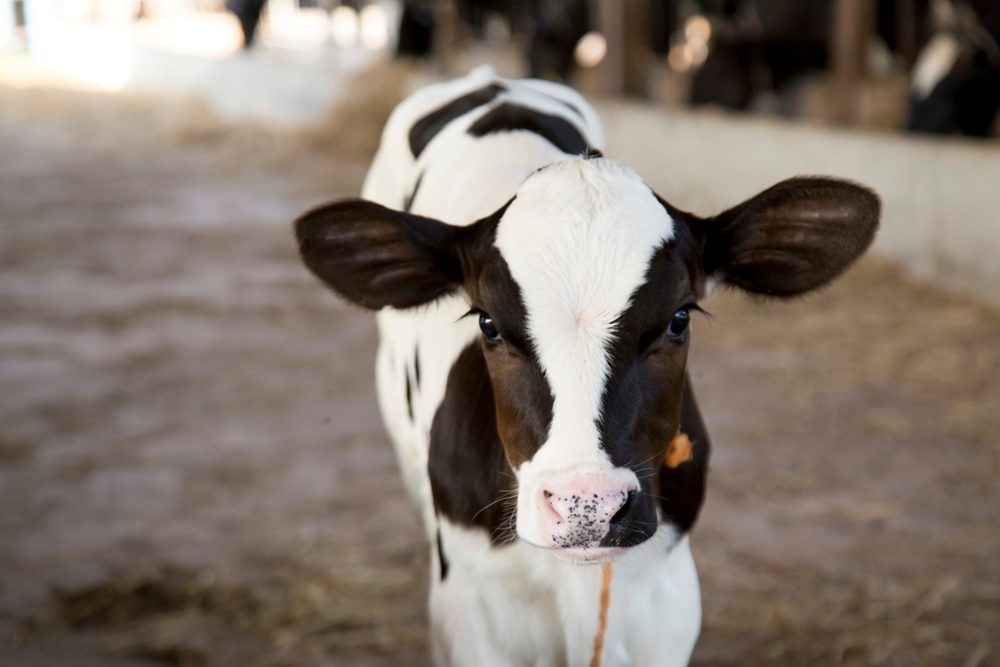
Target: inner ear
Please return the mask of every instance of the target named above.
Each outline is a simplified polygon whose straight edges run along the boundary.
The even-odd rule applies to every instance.
[[[880,214],[880,203],[876,194],[867,188],[850,182],[827,178],[801,177],[783,181],[746,201],[703,223],[705,272],[708,277],[753,293],[778,297],[795,296],[824,285],[840,274],[869,247],[877,230]]]
[[[325,283],[351,302],[375,310],[385,307],[408,308],[430,302],[459,287],[462,281],[461,245],[469,229],[450,225],[428,218],[390,209],[369,201],[351,199],[321,206],[303,215],[294,223],[301,256],[307,267]]]

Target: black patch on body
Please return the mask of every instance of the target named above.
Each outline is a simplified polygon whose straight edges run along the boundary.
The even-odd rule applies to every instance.
[[[403,206],[403,210],[407,212],[411,210],[413,202],[421,184],[424,173],[421,172],[410,194],[404,199]]]
[[[443,581],[447,578],[449,570],[449,563],[444,553],[440,530],[439,528],[436,533],[437,552],[439,561],[440,581]]]
[[[494,133],[522,130],[532,132],[544,138],[563,152],[572,155],[585,155],[590,148],[580,131],[575,125],[560,116],[551,115],[526,107],[504,102],[479,118],[469,127],[468,132],[471,136],[480,137]]]
[[[584,114],[582,112],[576,105],[570,102],[544,91],[532,88],[532,91],[543,95],[547,98],[558,103],[571,111],[580,118],[585,120]]]
[[[414,421],[414,413],[412,399],[411,385],[408,372],[404,372],[405,382],[405,386],[406,400],[410,422]]]
[[[419,351],[419,347],[415,345],[414,352],[414,379],[416,388],[419,390],[420,384],[420,370]]]
[[[498,95],[506,90],[504,86],[494,83],[466,94],[454,100],[419,119],[411,128],[409,134],[409,144],[414,158],[418,157],[435,136],[448,124],[459,117],[491,101]]]
[[[577,116],[582,119],[585,119],[584,115],[579,108],[575,105],[567,101],[553,96],[548,96],[550,97],[573,112]]]

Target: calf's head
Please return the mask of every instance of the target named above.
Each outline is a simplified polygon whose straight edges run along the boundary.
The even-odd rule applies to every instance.
[[[452,293],[464,295],[481,331],[481,344],[493,390],[498,434],[517,480],[516,528],[520,538],[571,559],[601,561],[650,538],[658,527],[657,478],[668,446],[678,428],[692,313],[712,285],[726,285],[769,297],[794,297],[832,280],[869,246],[878,223],[880,202],[870,190],[843,181],[801,177],[784,181],[718,216],[702,219],[674,208],[657,197],[632,170],[610,160],[573,158],[534,172],[502,209],[470,225],[459,227],[359,200],[332,203],[307,213],[295,223],[302,255],[309,269],[346,298],[370,309],[415,307]]]

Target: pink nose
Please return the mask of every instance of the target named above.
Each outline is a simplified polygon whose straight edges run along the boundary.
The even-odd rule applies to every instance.
[[[627,512],[638,486],[633,475],[629,472],[623,475],[601,470],[575,470],[570,472],[549,476],[541,482],[536,500],[540,514],[543,531],[550,534],[554,545],[561,548],[580,547],[596,547],[607,534],[613,522],[621,519]]]

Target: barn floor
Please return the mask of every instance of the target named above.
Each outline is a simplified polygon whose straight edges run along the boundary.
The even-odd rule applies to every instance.
[[[366,166],[358,150],[335,153],[336,138],[220,125],[194,106],[78,92],[0,89],[0,664],[21,666],[232,665],[376,667],[425,664],[425,550],[374,406],[371,366],[376,337],[371,317],[334,301],[298,266],[287,221],[314,202],[357,192]],[[758,304],[727,294],[710,299],[711,320],[696,321],[691,368],[715,445],[708,503],[692,540],[703,583],[705,619],[695,665],[931,665],[973,667],[1000,664],[1000,313],[914,285],[876,261],[866,260],[835,287],[792,305]]]

